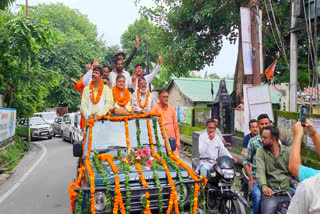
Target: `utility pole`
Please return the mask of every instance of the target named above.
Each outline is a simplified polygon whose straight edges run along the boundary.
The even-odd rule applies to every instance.
[[[289,109],[292,113],[297,111],[297,34],[295,30],[294,30],[296,26],[297,22],[297,18],[295,16],[295,1],[293,0],[291,2],[291,23],[290,44],[290,96],[289,100],[290,102]]]
[[[259,38],[260,18],[260,13],[258,5],[258,0],[251,0],[250,4],[251,4],[250,8],[251,18],[251,34],[252,54],[252,69],[253,73],[252,78],[252,82],[254,86],[261,84],[260,64],[260,49]]]
[[[26,0],[26,16],[28,16],[28,0]]]
[[[318,115],[320,110],[319,108],[320,106],[319,99],[319,81],[318,64],[318,44],[317,27],[317,8],[318,10],[317,4],[317,0],[315,0],[314,3],[314,15],[315,13],[314,22],[315,27],[314,32],[314,50],[315,48],[314,55],[314,60],[315,58],[314,67],[314,74],[316,78],[316,82],[317,96],[317,111]]]

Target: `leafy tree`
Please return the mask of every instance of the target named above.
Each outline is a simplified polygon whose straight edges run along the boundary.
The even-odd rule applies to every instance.
[[[1,0],[0,3],[0,10],[4,10],[8,8],[14,1],[15,3],[15,0]]]
[[[215,73],[211,73],[210,75],[209,73],[209,78],[212,79],[221,79],[219,75]]]
[[[2,11],[0,14],[0,73],[0,90],[4,95],[4,106],[16,108],[19,116],[30,116],[44,105],[44,98],[48,93],[49,88],[57,85],[60,77],[54,71],[47,69],[42,69],[40,63],[39,54],[40,48],[45,48],[50,52],[52,49],[53,44],[57,42],[57,37],[53,29],[48,25],[48,21],[40,17],[27,17],[22,13],[14,14]]]
[[[59,35],[60,43],[56,43],[53,48],[53,51],[51,52],[44,48],[39,53],[42,66],[47,69],[51,69],[59,73],[62,77],[58,86],[51,88],[49,96],[47,96],[47,106],[61,106],[70,108],[71,110],[76,110],[80,104],[80,92],[74,90],[73,83],[69,80],[72,77],[79,79],[83,76],[85,72],[83,68],[86,64],[91,63],[93,59],[97,59],[101,64],[105,64],[105,60],[109,60],[111,54],[109,50],[101,39],[99,39],[96,26],[89,22],[88,18],[75,9],[71,9],[62,4],[41,4],[41,5],[34,6],[30,12],[30,16],[35,17],[42,17],[46,18]],[[118,47],[111,47],[112,51]]]

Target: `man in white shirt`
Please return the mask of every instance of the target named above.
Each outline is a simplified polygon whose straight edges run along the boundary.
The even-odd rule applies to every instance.
[[[86,71],[88,72],[84,75],[83,80],[82,82],[84,86],[86,86],[90,84],[92,80],[93,69],[96,67],[100,66],[99,62],[98,61],[94,59],[92,63],[93,64],[88,64],[86,67]]]
[[[147,84],[147,88],[149,88],[149,85],[158,73],[161,67],[163,61],[163,57],[162,54],[159,54],[158,59],[158,63],[156,67],[153,71],[153,72],[144,76],[142,74],[143,70],[142,68],[142,64],[137,64],[135,65],[135,69],[132,76],[132,83],[131,88],[132,88],[136,91],[138,88],[138,81],[141,77],[145,77],[144,78]]]
[[[116,84],[116,79],[119,74],[122,74],[125,78],[125,88],[129,88],[130,87],[132,83],[131,82],[131,77],[129,72],[124,70],[123,64],[123,60],[121,58],[117,58],[115,62],[116,66],[114,70],[109,74],[109,80],[111,84],[111,88],[115,86]]]
[[[80,107],[81,112],[85,118],[86,120],[102,115],[106,114],[110,109],[111,107],[111,92],[109,88],[110,87],[104,86],[104,85],[101,80],[102,76],[103,73],[101,68],[96,66],[93,70],[92,78],[92,82],[87,86],[84,89],[81,101],[81,109]]]
[[[233,158],[228,150],[227,150],[219,136],[215,134],[216,126],[216,122],[212,119],[211,119],[206,122],[206,129],[199,137],[199,145],[200,163],[196,171],[200,171],[200,175],[205,175],[207,178],[209,170],[213,165],[216,159],[221,156],[228,156],[231,158]]]
[[[152,105],[156,104],[156,102],[154,98],[152,92],[151,94],[147,87],[147,83],[144,77],[143,76],[138,79],[138,86],[139,88],[133,93],[132,98],[132,107],[134,111],[142,114],[150,111],[152,106]]]

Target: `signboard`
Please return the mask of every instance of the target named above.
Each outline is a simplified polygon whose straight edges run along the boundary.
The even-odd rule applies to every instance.
[[[269,118],[274,121],[272,106],[270,95],[269,86],[267,85],[261,85],[253,87],[250,85],[244,85],[243,87],[244,95],[244,114],[245,122],[244,120],[245,128],[245,134],[247,134],[250,132],[248,127],[249,121],[252,119],[257,119],[260,114],[268,114]]]
[[[0,108],[0,144],[4,142],[15,135],[16,125],[16,109],[4,108]]]
[[[253,73],[252,67],[253,59],[252,53],[251,32],[251,19],[250,8],[245,8],[241,7],[240,9],[241,21],[241,26],[242,46],[243,57],[244,73],[246,75],[252,75]],[[262,10],[260,10],[260,18],[259,31],[260,61],[260,72],[262,75],[263,71],[263,58],[262,49],[263,51],[262,42]]]
[[[319,135],[320,133],[320,121],[319,119],[315,119],[309,118],[309,119],[313,124],[318,133]],[[307,146],[312,147],[314,147],[314,144],[310,136],[308,134],[307,141]]]
[[[192,109],[194,108],[190,107],[178,106],[176,109],[177,113],[177,117],[179,122],[184,123],[191,125],[192,125]]]

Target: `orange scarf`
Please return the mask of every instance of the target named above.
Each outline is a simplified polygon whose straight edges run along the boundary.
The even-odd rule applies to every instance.
[[[118,105],[124,108],[125,108],[125,107],[130,100],[130,91],[126,88],[125,87],[123,91],[123,95],[122,97],[120,91],[115,85],[112,89],[114,99]]]
[[[104,85],[102,81],[100,83],[99,90],[98,88],[98,93],[96,99],[94,96],[94,92],[92,80],[89,87],[90,91],[90,101],[91,99],[92,103],[97,104],[100,100],[104,87]]]
[[[137,93],[138,103],[141,108],[143,109],[147,106],[148,102],[148,99],[150,94],[149,90],[147,90],[147,94],[144,105],[141,104],[140,97],[140,91],[138,88]]]

